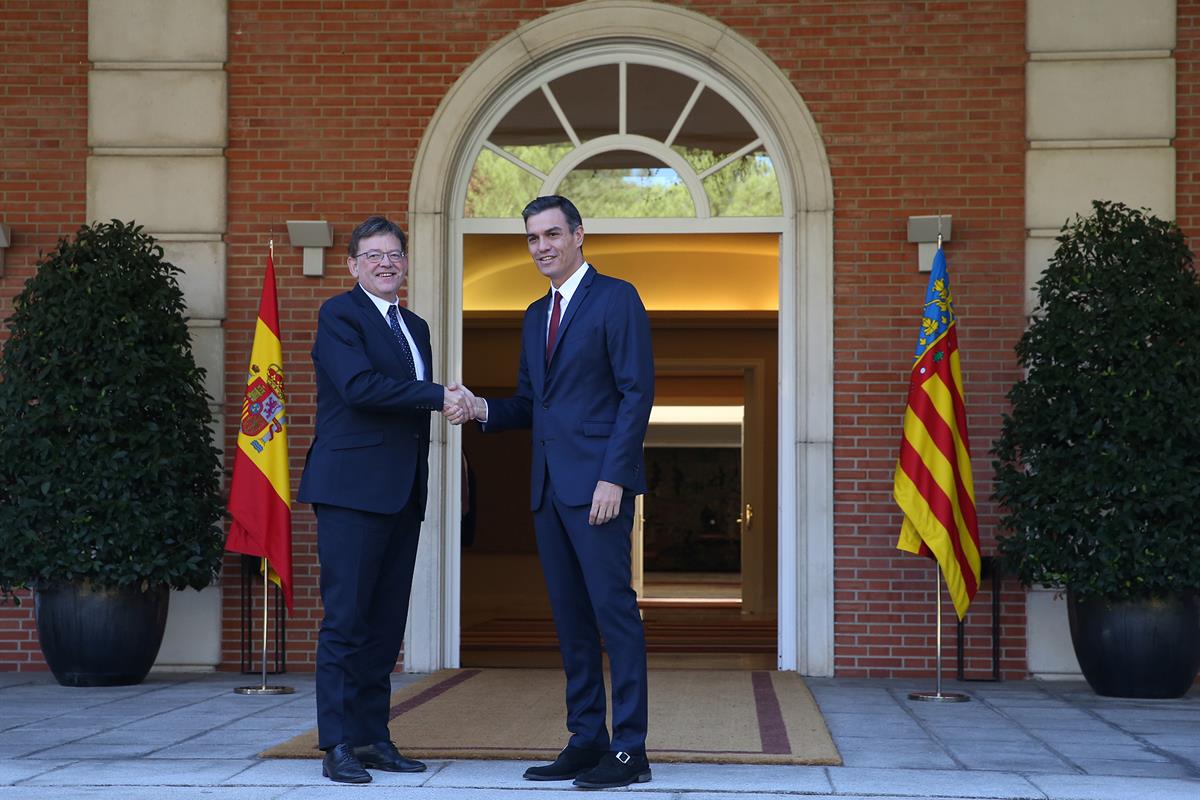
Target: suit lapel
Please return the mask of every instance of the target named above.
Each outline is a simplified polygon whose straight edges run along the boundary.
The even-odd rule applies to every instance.
[[[431,379],[431,369],[432,359],[431,344],[428,338],[423,335],[424,326],[419,324],[420,318],[414,313],[403,307],[399,307],[400,313],[416,345],[425,369],[426,379]],[[397,343],[397,352],[399,352],[399,343]]]
[[[405,373],[409,373],[407,361],[386,318],[379,311],[372,300],[359,285],[349,292],[367,321],[365,330],[371,332],[375,335],[384,337],[390,345],[390,350]],[[422,341],[414,331],[419,328],[409,319],[416,316],[404,308],[398,306],[400,314],[404,317],[405,323],[417,344],[427,369],[431,361],[429,341]]]
[[[526,360],[526,366],[535,392],[540,395],[544,392],[546,373],[545,348],[551,296],[548,292],[535,306],[530,313],[534,319],[534,324],[527,328],[525,347],[527,355]]]
[[[586,301],[588,295],[596,273],[595,268],[589,265],[575,292],[572,296],[565,313],[560,322],[557,337],[554,348],[550,354],[547,372],[553,364],[554,358],[560,348],[570,324]]]

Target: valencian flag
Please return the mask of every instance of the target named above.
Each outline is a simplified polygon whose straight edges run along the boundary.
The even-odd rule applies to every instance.
[[[227,550],[262,557],[269,568],[268,576],[282,588],[288,610],[292,609],[292,586],[290,484],[286,429],[284,377],[273,258],[268,254],[265,279],[261,296],[249,368],[246,379],[228,508],[232,519],[226,545]]]
[[[897,546],[900,550],[936,557],[958,615],[961,620],[978,588],[981,567],[978,529],[954,311],[945,256],[939,246],[935,256],[926,293],[921,330],[912,367],[898,460],[894,480],[894,498],[905,514]]]

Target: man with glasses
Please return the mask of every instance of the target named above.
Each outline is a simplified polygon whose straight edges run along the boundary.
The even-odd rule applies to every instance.
[[[403,639],[419,534],[426,507],[431,412],[440,411],[456,422],[469,415],[474,399],[463,389],[445,387],[431,381],[432,357],[428,324],[398,303],[398,292],[407,276],[406,236],[398,225],[378,215],[363,221],[351,234],[347,266],[358,285],[322,304],[312,354],[318,388],[315,436],[306,459],[297,499],[312,504],[317,520],[321,594],[324,610],[317,646],[316,693],[319,747],[324,751],[323,775],[339,783],[370,783],[368,768],[396,772],[423,772],[425,764],[399,754],[388,732],[390,681]]]

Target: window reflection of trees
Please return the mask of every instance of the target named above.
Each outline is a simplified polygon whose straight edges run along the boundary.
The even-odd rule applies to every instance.
[[[468,185],[464,213],[467,218],[513,218],[529,199],[544,191],[555,191],[575,198],[588,218],[694,218],[700,215],[686,184],[704,188],[709,215],[725,217],[766,217],[782,215],[782,203],[773,163],[751,125],[721,95],[684,74],[645,64],[626,64],[627,79],[614,63],[579,69],[535,89],[518,101],[491,133],[474,166]],[[601,136],[611,139],[567,173],[556,186],[546,187],[548,176],[579,147]],[[673,151],[693,172],[685,180],[674,167],[663,162]],[[624,80],[627,91],[617,92],[618,82]],[[658,158],[645,150],[659,150]]]

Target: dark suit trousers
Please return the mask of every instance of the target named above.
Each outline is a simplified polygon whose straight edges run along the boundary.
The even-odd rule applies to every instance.
[[[546,475],[541,506],[534,516],[537,544],[551,603],[566,677],[567,728],[572,734],[569,744],[585,748],[644,753],[647,728],[647,672],[644,632],[631,579],[631,537],[634,497],[626,492],[617,518],[601,526],[588,525],[589,506],[565,506],[554,496],[552,476]],[[602,639],[609,656],[612,682],[612,744],[605,721],[607,708],[603,670]]]
[[[378,514],[327,505],[316,505],[321,594],[324,610],[317,646],[316,691],[319,748],[325,750],[342,743],[357,746],[391,740],[387,729],[392,676],[403,640],[421,522],[411,503],[397,514]]]

